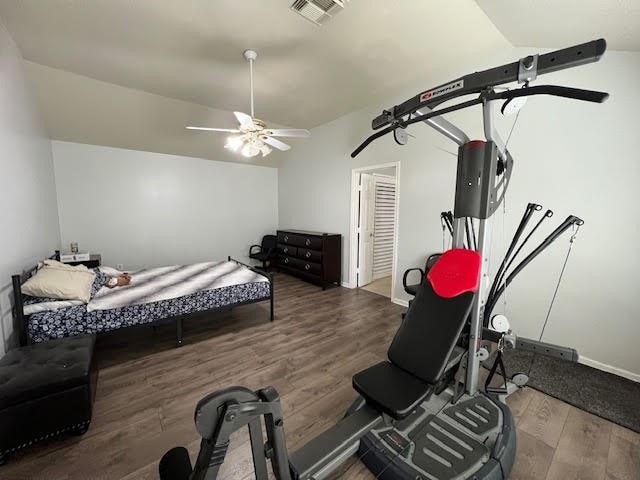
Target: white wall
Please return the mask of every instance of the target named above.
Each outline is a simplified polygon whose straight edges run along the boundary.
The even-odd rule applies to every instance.
[[[272,168],[90,145],[53,141],[53,149],[63,250],[68,250],[70,242],[78,242],[80,250],[101,253],[104,265],[123,264],[125,269],[226,259],[228,254],[237,258],[246,257],[250,244],[258,243],[263,235],[275,231],[277,224],[277,170]]]
[[[636,348],[640,335],[640,305],[634,301],[639,280],[640,255],[634,243],[640,234],[639,209],[634,199],[640,175],[637,113],[640,109],[640,96],[634,83],[640,75],[640,53],[608,52],[599,63],[552,74],[538,81],[610,91],[611,99],[602,105],[550,98],[532,98],[522,112],[509,146],[516,160],[504,219],[501,212],[494,216],[494,253],[503,252],[527,202],[532,200],[554,210],[553,227],[572,212],[586,220],[577,240],[543,340],[575,346],[584,357],[640,376],[640,349]],[[469,72],[511,61],[538,49],[520,49],[487,58],[443,78],[426,79],[413,90],[401,92],[386,103],[358,111],[312,130],[312,137],[296,145],[279,170],[279,226],[335,232],[343,234],[343,282],[353,282],[348,276],[350,179],[352,168],[399,160],[401,164],[398,259],[395,299],[405,299],[400,279],[404,269],[423,264],[425,255],[443,249],[439,213],[452,208],[456,159],[439,148],[455,152],[455,146],[423,124],[409,128],[415,136],[406,147],[398,147],[389,136],[377,141],[354,160],[348,155],[370,132],[371,119],[385,109],[427,88]],[[525,270],[509,290],[507,311],[518,335],[538,337],[568,245],[568,234]],[[447,116],[475,138],[482,138],[480,109],[476,107]],[[505,139],[513,117],[498,123]],[[507,235],[502,234],[503,222]]]
[[[51,144],[23,73],[22,57],[14,42],[0,22],[0,143],[2,150],[0,157],[0,224],[3,228],[0,237],[0,334],[0,357],[10,347],[17,344],[17,335],[13,332],[11,275],[36,264],[38,260],[52,254],[59,245],[58,217],[51,150]]]

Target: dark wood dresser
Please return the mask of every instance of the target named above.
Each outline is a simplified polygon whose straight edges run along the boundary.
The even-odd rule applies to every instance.
[[[334,283],[339,286],[341,281],[341,235],[297,230],[277,230],[277,245],[279,254],[278,267],[286,272],[313,283],[321,285],[324,290],[327,285]]]

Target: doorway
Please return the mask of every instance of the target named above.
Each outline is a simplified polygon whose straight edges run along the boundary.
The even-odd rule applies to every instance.
[[[398,194],[399,162],[354,169],[352,173],[352,206],[350,273],[352,286],[391,298],[395,284],[398,206]]]

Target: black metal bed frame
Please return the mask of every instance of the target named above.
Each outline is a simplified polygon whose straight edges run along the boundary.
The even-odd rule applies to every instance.
[[[273,274],[261,271],[229,256],[228,260],[244,266],[248,268],[255,273],[265,277],[269,280],[270,292],[268,297],[231,304],[216,308],[194,312],[177,316],[164,318],[143,324],[142,325],[153,325],[166,322],[175,321],[176,325],[176,347],[182,346],[183,340],[183,321],[201,315],[244,305],[270,300],[270,321],[274,321],[274,295]],[[21,288],[22,284],[38,269],[37,265],[19,274],[12,275],[13,294],[14,304],[13,311],[15,320],[18,327],[20,346],[25,346],[31,343],[28,336],[28,319],[29,315],[24,315],[23,295]],[[60,251],[56,250],[53,256],[49,259],[60,260]],[[125,329],[129,327],[121,327],[115,330]],[[131,325],[136,326],[141,324]]]

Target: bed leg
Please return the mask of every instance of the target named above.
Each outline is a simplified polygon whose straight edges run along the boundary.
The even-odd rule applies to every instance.
[[[273,322],[274,320],[274,289],[273,282],[274,278],[273,274],[269,274],[270,286],[270,321]]]
[[[183,320],[181,319],[176,319],[176,348],[181,346],[182,344],[182,340]]]

